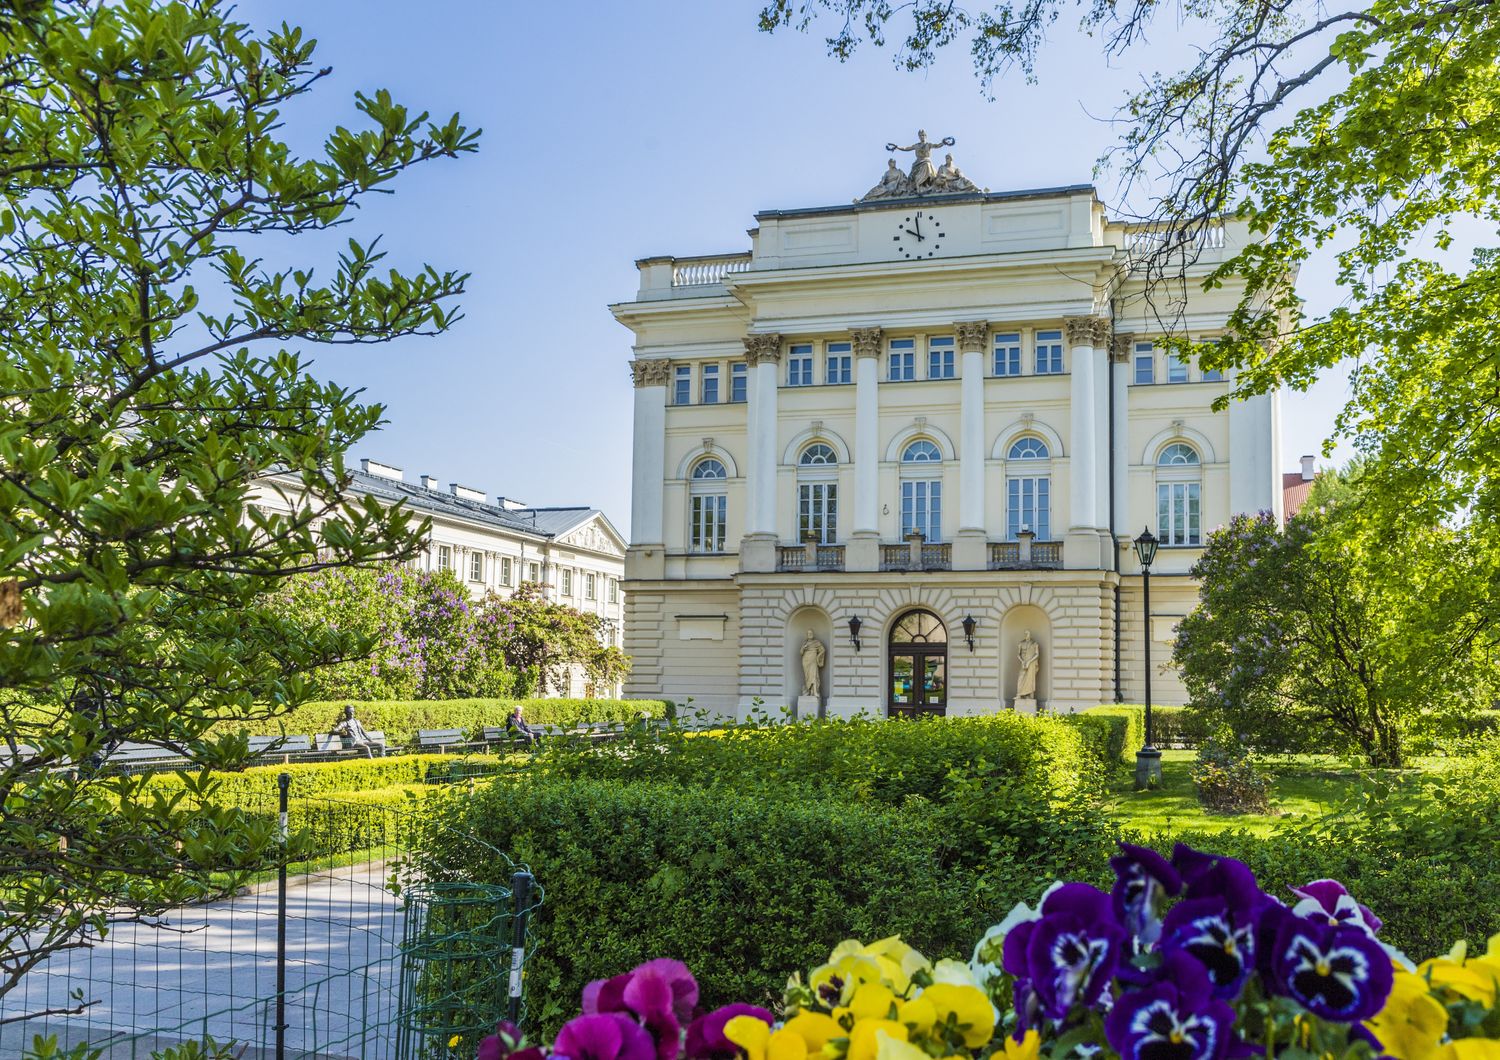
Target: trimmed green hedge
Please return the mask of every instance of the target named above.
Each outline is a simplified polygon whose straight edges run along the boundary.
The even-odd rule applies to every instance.
[[[1135,752],[1145,743],[1144,720],[1144,705],[1120,704],[1092,708],[1075,717],[1101,719],[1111,727],[1110,748],[1111,757],[1133,764]],[[1196,747],[1207,735],[1207,722],[1200,713],[1187,707],[1176,706],[1152,707],[1154,735],[1158,747]]]
[[[493,699],[357,701],[347,700],[307,703],[275,718],[250,723],[226,722],[223,727],[253,735],[308,735],[328,732],[342,717],[345,705],[354,705],[356,716],[368,731],[384,731],[389,746],[411,744],[420,729],[462,729],[468,736],[477,737],[484,726],[500,726],[518,702],[529,724],[565,728],[585,724],[634,722],[642,718],[663,719],[673,715],[673,704],[659,700],[547,699]]]
[[[285,772],[291,775],[290,797],[302,799],[318,796],[342,798],[404,785],[446,782],[453,778],[489,775],[514,768],[515,760],[506,756],[421,754],[392,756],[374,759],[354,758],[328,762],[256,766],[241,771],[216,773],[214,778],[220,781],[218,799],[240,803],[274,803],[278,796],[278,774]],[[150,783],[165,786],[181,786],[182,778],[177,773],[154,774]]]

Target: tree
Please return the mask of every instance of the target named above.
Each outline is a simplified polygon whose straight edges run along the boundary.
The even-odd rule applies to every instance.
[[[1493,252],[1480,251],[1467,271],[1453,271],[1420,249],[1424,236],[1446,248],[1462,218],[1474,218],[1491,232],[1500,220],[1500,76],[1500,23],[1489,0],[1379,0],[1339,7],[1299,0],[1208,0],[1172,10],[1194,45],[1178,73],[1153,76],[1120,107],[1124,137],[1109,156],[1121,174],[1120,198],[1149,197],[1140,215],[1163,238],[1144,264],[1149,302],[1166,334],[1209,367],[1237,367],[1236,394],[1248,395],[1284,385],[1301,388],[1344,359],[1358,357],[1352,396],[1337,425],[1370,460],[1364,513],[1378,523],[1409,517],[1430,525],[1443,517],[1475,517],[1491,540],[1500,509],[1500,267]],[[985,91],[1012,66],[1030,75],[1047,33],[1064,9],[1061,0],[1006,0],[972,12],[948,0],[769,0],[759,15],[766,32],[832,20],[829,53],[842,61],[864,42],[881,47],[894,38],[897,62],[910,69],[926,68],[949,45],[967,45]],[[1203,233],[1227,213],[1245,217],[1258,239],[1206,273],[1207,286],[1245,282],[1227,342],[1192,348],[1178,315]],[[1082,29],[1102,36],[1106,53],[1118,57],[1141,41],[1160,5],[1147,0],[1093,0],[1082,8]],[[1289,279],[1315,249],[1336,240],[1341,305],[1320,318],[1305,315]]]
[[[95,766],[121,740],[174,748],[204,767],[235,762],[244,741],[207,736],[216,720],[273,715],[307,698],[306,671],[366,649],[356,630],[305,623],[256,605],[293,574],[410,557],[419,537],[406,512],[350,496],[344,453],[383,417],[349,390],[317,381],[288,343],[371,343],[446,330],[466,277],[425,267],[408,273],[386,267],[376,242],[351,242],[322,279],[306,264],[266,264],[253,247],[349,222],[358,203],[413,165],[474,150],[475,136],[455,118],[435,123],[379,93],[357,96],[361,127],[334,129],[317,157],[301,158],[278,136],[285,108],[329,73],[313,64],[314,45],[292,26],[261,34],[233,21],[219,0],[87,2],[80,0],[13,0],[0,23],[0,233],[0,572],[8,577],[8,627],[0,631],[0,723],[8,752],[0,761],[0,995],[51,953],[99,938],[115,915],[147,916],[215,888],[209,873],[252,866],[273,837],[272,823],[217,804],[206,772],[180,795],[150,790],[142,778],[98,775]],[[295,480],[282,515],[255,507],[256,483],[272,469]]]
[[[1496,687],[1497,672],[1490,655],[1497,636],[1496,617],[1485,601],[1493,594],[1495,563],[1464,531],[1403,526],[1372,539],[1360,536],[1354,513],[1363,486],[1359,477],[1321,475],[1306,508],[1281,529],[1271,515],[1241,516],[1213,534],[1192,573],[1201,582],[1199,606],[1179,625],[1174,654],[1193,704],[1264,746],[1281,749],[1356,750],[1377,766],[1402,766],[1411,737],[1486,706]]]
[[[581,666],[591,687],[608,687],[628,673],[628,659],[620,649],[603,643],[603,620],[598,616],[545,600],[540,585],[525,582],[509,599],[491,595],[486,599],[480,624],[481,636],[493,639],[503,653],[510,669],[535,681],[538,695],[563,685],[570,667]]]

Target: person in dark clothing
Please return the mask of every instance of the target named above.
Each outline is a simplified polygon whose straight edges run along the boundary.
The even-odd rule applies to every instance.
[[[515,731],[526,744],[528,748],[536,747],[541,741],[542,733],[540,729],[530,726],[525,722],[521,705],[517,704],[507,718],[507,730]]]

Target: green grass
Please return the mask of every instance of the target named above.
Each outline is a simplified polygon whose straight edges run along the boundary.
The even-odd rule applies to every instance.
[[[1356,766],[1333,756],[1298,755],[1273,757],[1260,763],[1273,780],[1273,813],[1264,815],[1251,814],[1237,815],[1209,814],[1199,805],[1189,773],[1197,752],[1189,750],[1166,750],[1162,752],[1163,785],[1155,791],[1133,791],[1133,777],[1127,769],[1118,773],[1103,807],[1105,818],[1121,829],[1150,834],[1185,829],[1213,831],[1240,830],[1265,838],[1287,823],[1303,818],[1325,815],[1364,788],[1410,774],[1412,770],[1380,770]],[[1417,769],[1435,770],[1443,768],[1443,759],[1420,760]]]

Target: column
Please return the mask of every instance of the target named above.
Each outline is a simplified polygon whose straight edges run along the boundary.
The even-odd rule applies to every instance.
[[[635,387],[633,431],[632,496],[630,544],[630,578],[658,577],[664,568],[662,556],[664,546],[665,408],[671,365],[668,360],[636,360],[630,363]],[[526,580],[523,566],[520,580]]]
[[[882,351],[882,330],[877,327],[851,330],[851,342],[855,358],[855,410],[853,527],[846,543],[845,567],[851,571],[874,571],[879,569],[879,361]]]
[[[1275,511],[1279,507],[1273,488],[1277,470],[1272,463],[1275,448],[1273,399],[1271,394],[1259,394],[1243,400],[1233,400],[1229,407],[1229,439],[1230,515],[1263,511]]]
[[[1115,334],[1112,346],[1111,382],[1114,412],[1113,433],[1111,440],[1113,456],[1114,522],[1111,530],[1115,540],[1114,548],[1118,549],[1120,538],[1133,539],[1135,519],[1129,505],[1128,486],[1128,470],[1133,458],[1129,445],[1129,384],[1131,371],[1130,352],[1134,339],[1132,334]]]
[[[776,503],[777,471],[777,404],[778,374],[781,355],[781,336],[777,334],[751,334],[744,339],[751,376],[748,395],[748,427],[745,536],[741,544],[741,569],[748,571],[771,571],[776,569],[777,521]]]
[[[959,450],[959,530],[953,541],[952,562],[954,570],[984,570],[987,566],[987,534],[985,528],[985,408],[984,404],[985,356],[991,331],[985,320],[955,323],[961,359],[961,416]]]
[[[1095,348],[1107,341],[1108,321],[1095,317],[1075,317],[1065,319],[1065,333],[1068,341],[1071,378],[1071,424],[1069,472],[1070,515],[1068,536],[1065,542],[1065,566],[1074,569],[1091,569],[1101,566],[1101,551],[1098,530],[1100,521],[1097,509],[1098,477],[1102,472],[1098,464],[1097,432],[1101,410],[1098,406]]]

